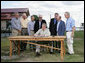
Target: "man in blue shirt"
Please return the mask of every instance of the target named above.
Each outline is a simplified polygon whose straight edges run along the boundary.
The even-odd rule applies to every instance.
[[[67,18],[66,23],[66,31],[67,41],[68,53],[70,54],[74,54],[73,45],[73,40],[75,28],[75,20],[70,17],[70,13],[69,12],[65,12],[65,15],[64,13],[66,20]]]
[[[14,18],[13,17],[11,21],[12,31],[12,36],[16,36],[21,35],[21,25],[19,15],[18,13],[15,13],[15,17]],[[17,43],[19,42],[13,42],[13,49],[15,52],[15,45],[19,44]]]

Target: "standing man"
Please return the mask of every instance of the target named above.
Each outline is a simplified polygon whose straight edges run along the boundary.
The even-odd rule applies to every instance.
[[[39,20],[36,21],[34,27],[34,31],[35,33],[41,28],[43,23],[46,23],[46,21],[42,19],[42,15],[39,15]]]
[[[35,19],[33,15],[31,16],[31,20],[32,21],[28,22],[28,28],[27,26],[29,36],[33,36],[34,34],[34,29]],[[34,46],[30,44],[31,45],[29,45],[31,50],[35,48],[32,47]]]
[[[64,21],[61,20],[61,16],[58,16],[57,18],[58,24],[57,22],[57,27],[56,32],[57,30],[57,36],[64,36],[65,30],[65,25]],[[57,45],[60,49],[61,45],[61,42],[60,41],[56,44],[59,44]]]
[[[57,26],[57,16],[60,14],[56,13],[55,12],[55,17],[51,19],[49,28],[51,33],[51,36],[56,36],[57,34],[57,30],[56,32]],[[55,43],[53,42],[52,41],[52,46],[55,46],[53,44]],[[57,41],[56,43],[56,48],[57,46]],[[51,53],[52,53],[52,52],[51,51]]]
[[[65,12],[65,15],[64,13],[66,20],[67,18],[66,23],[66,31],[67,41],[68,53],[70,54],[74,54],[73,45],[73,40],[75,28],[75,20],[70,17],[70,13],[69,12]]]
[[[25,13],[23,13],[20,20],[21,22],[21,29],[22,27],[21,31],[21,35],[24,36],[28,35],[27,28],[28,21],[27,16]],[[20,48],[21,46],[21,51],[27,50],[26,49],[27,43],[21,42]]]
[[[11,22],[12,30],[12,36],[16,36],[21,35],[21,25],[19,15],[18,13],[15,13],[15,18],[12,18]],[[17,43],[19,42],[13,42],[13,48],[15,51],[15,45],[19,44]]]

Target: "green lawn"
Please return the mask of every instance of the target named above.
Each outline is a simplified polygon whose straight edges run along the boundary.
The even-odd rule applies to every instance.
[[[21,61],[28,61],[26,60],[32,61],[36,61],[40,62],[38,61],[45,62],[61,62],[60,58],[60,54],[59,53],[49,54],[46,50],[45,52],[41,52],[42,55],[39,57],[35,57],[35,52],[29,51],[29,45],[27,45],[27,50],[20,54],[23,54],[25,56],[20,56],[19,58],[13,59],[7,59],[5,60],[1,59],[1,62],[8,62],[13,61],[11,62],[19,61],[23,60]],[[74,55],[67,55],[67,53],[64,57],[64,62],[84,62],[84,31],[77,31],[75,32],[74,41],[74,46],[73,44],[75,53]],[[1,38],[1,56],[9,56],[9,53],[6,53],[8,51],[9,52],[9,40],[5,37],[3,38]],[[67,51],[66,41],[65,43],[66,53]],[[16,53],[16,55],[17,55],[17,54]]]

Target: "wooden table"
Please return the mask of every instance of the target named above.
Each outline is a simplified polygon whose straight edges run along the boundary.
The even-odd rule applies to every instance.
[[[25,40],[32,41],[60,41],[61,43],[61,48],[58,48],[50,46],[43,45],[35,43],[29,42],[24,42],[27,43],[32,44],[45,47],[49,48],[58,49],[56,50],[61,50],[60,54],[61,58],[61,61],[63,61],[65,53],[64,40],[66,37],[67,36],[57,36],[51,37],[53,36],[45,37],[41,37],[27,36],[11,36],[7,38],[10,40],[10,58],[12,55],[12,42],[16,40],[18,40],[18,55],[20,55],[20,41],[22,40],[27,41]]]

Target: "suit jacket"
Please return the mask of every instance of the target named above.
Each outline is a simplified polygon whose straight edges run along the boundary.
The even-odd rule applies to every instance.
[[[56,32],[57,26],[57,19],[55,25],[54,23],[54,18],[52,18],[50,22],[49,29],[51,33],[51,35],[55,36],[56,34],[57,36],[57,30]]]
[[[57,32],[59,36],[64,36],[65,31],[66,27],[65,29],[65,25],[64,21],[61,20],[59,25],[58,30]]]
[[[38,19],[35,23],[34,28],[34,33],[35,33],[39,30],[39,21]],[[40,28],[42,28],[42,24],[47,22],[44,20],[42,20],[41,23],[41,27]]]

